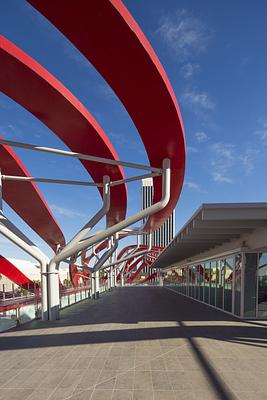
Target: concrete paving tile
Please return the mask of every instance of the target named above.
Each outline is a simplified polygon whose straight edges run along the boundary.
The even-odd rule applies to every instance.
[[[108,390],[106,389],[110,390],[114,388],[115,383],[116,379],[115,378],[111,378],[113,379],[109,379],[101,382],[97,384],[96,383],[95,389],[98,390]]]
[[[133,392],[128,390],[115,390],[113,391],[112,400],[132,400],[133,398]]]
[[[134,368],[135,364],[135,360],[132,356],[131,358],[127,357],[121,357],[118,364],[118,370],[129,370]]]
[[[190,390],[175,390],[173,391],[174,395],[174,399],[177,400],[197,400],[197,393],[194,392]]]
[[[180,359],[177,357],[171,357],[167,356],[169,357],[164,357],[164,362],[166,366],[166,370],[170,371],[174,370],[179,371],[183,371],[184,369],[183,365],[182,367],[181,359]]]
[[[74,394],[70,397],[69,396],[68,400],[91,400],[91,396],[93,392],[92,390],[85,390],[81,391],[82,390],[75,392],[74,390]]]
[[[73,388],[57,388],[52,394],[50,398],[49,396],[49,400],[61,400],[66,399],[72,396],[73,392]]]
[[[133,393],[133,400],[153,400],[154,394],[153,396],[153,391],[143,390],[134,390]]]
[[[131,371],[121,374],[119,373],[116,377],[115,389],[126,389],[131,390],[133,389],[134,373]]]
[[[140,389],[152,390],[152,383],[151,372],[149,371],[135,371],[134,374],[134,390],[142,390]]]
[[[83,371],[81,370],[70,370],[68,371],[67,371],[62,380],[59,382],[58,387],[59,388],[76,388],[76,387],[81,380],[81,379],[83,375]]]
[[[237,397],[238,400],[263,400],[267,399],[267,391],[263,392],[263,391],[254,392],[256,391],[236,391],[235,393]]]
[[[165,358],[161,357],[158,357],[150,361],[150,367],[151,371],[162,371],[166,370]]]
[[[110,369],[115,370],[119,369],[120,359],[120,357],[114,357],[110,358],[107,358],[105,361],[103,368],[106,369]]]
[[[35,389],[27,399],[28,400],[48,400],[50,396],[51,396],[55,389],[47,388],[43,388],[41,389]]]
[[[93,369],[89,369],[85,371],[84,372],[80,381],[79,380],[78,386],[80,389],[84,389],[92,387],[95,385],[99,377],[101,371]]]
[[[14,389],[1,389],[0,394],[0,400],[25,400],[30,396],[33,391],[33,389],[18,389],[20,390]]]
[[[44,378],[48,375],[48,371],[38,371],[26,370],[22,370],[21,372],[12,379],[8,381],[7,382],[3,387],[10,388],[28,388],[28,389],[32,388],[34,389],[38,387]]]
[[[82,356],[78,358],[72,366],[72,369],[87,369],[91,366],[93,358],[94,357]]]
[[[90,400],[112,400],[113,390],[94,390],[94,392],[93,392]]]
[[[7,369],[5,370],[1,370],[0,379],[0,387],[4,386],[6,384],[11,380],[16,379],[14,378],[22,372],[20,370],[14,371],[11,369]]]
[[[45,387],[56,388],[59,384],[61,380],[62,380],[66,373],[66,370],[54,370],[50,372],[49,372],[47,376],[43,379],[40,385],[40,388],[47,388]]]
[[[101,383],[108,380],[116,377],[119,372],[120,371],[114,370],[103,369],[99,375],[98,377],[97,384]]]
[[[224,394],[220,394],[210,390],[198,390],[196,393],[196,399],[203,400],[217,400],[223,398],[234,400],[237,400],[235,396],[231,394],[231,396],[225,396]]]
[[[152,378],[152,382],[153,390],[172,390],[172,387],[170,382],[168,378],[168,373],[164,371],[153,371],[151,372]]]
[[[168,371],[168,377],[169,381],[172,386],[173,390],[184,390],[182,391],[188,390],[192,390],[192,386],[190,384],[189,379],[187,374],[186,374],[182,371]]]
[[[266,325],[260,326],[254,323],[240,321],[162,288],[149,287],[137,288],[121,288],[101,298],[98,302],[86,301],[61,312],[61,320],[52,323],[34,322],[8,332],[1,334],[3,349],[0,353],[0,364],[10,366],[10,371],[4,370],[0,375],[0,385],[9,385],[12,380],[16,388],[7,387],[0,390],[0,399],[8,400],[22,398],[26,392],[29,400],[45,400],[53,391],[61,394],[73,390],[73,399],[90,400],[91,393],[96,384],[102,384],[110,380],[115,380],[114,392],[108,389],[94,390],[99,395],[110,397],[116,392],[118,396],[131,394],[133,387],[133,398],[152,399],[172,393],[177,399],[196,400],[213,398],[215,388],[222,385],[226,393],[233,391],[239,400],[255,400],[267,398],[267,381],[266,377],[267,359],[267,349],[263,347],[266,336]],[[169,383],[174,390],[156,390],[153,395],[152,378],[153,373],[162,372],[161,376],[156,374],[153,380],[155,389],[165,384],[164,374],[166,370]],[[42,343],[42,337],[46,341],[47,335],[54,335],[55,341],[54,346],[47,347],[47,342]],[[40,348],[29,348],[29,342],[32,334],[40,344]],[[69,338],[77,336],[77,343],[69,343]],[[21,348],[12,349],[12,343]],[[120,378],[121,372],[126,370],[124,377]],[[34,390],[25,388],[32,385]]]
[[[105,363],[107,359],[108,358],[98,357],[96,356],[92,358],[92,361],[90,367],[91,369],[91,367],[95,369],[102,370],[104,367]]]
[[[194,359],[195,358],[191,358],[187,357],[189,358],[180,358],[180,360],[179,360],[183,370],[187,371],[196,370],[202,369],[203,367],[198,360]]]
[[[176,400],[176,398],[174,392],[171,390],[163,390],[159,391],[154,391],[154,399],[152,400]]]
[[[135,359],[135,370],[138,371],[149,371],[151,370],[150,359],[148,358],[140,358],[140,357]]]

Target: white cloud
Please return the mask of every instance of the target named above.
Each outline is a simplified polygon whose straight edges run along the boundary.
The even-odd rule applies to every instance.
[[[184,185],[190,189],[194,189],[195,190],[200,191],[200,185],[191,181],[186,181],[185,180]]]
[[[255,135],[259,137],[260,141],[264,144],[267,144],[267,129],[265,131],[265,129],[263,130],[259,130],[255,132]],[[264,126],[265,127],[263,128],[267,128],[267,124],[266,123],[266,127]]]
[[[231,144],[226,144],[219,142],[221,143],[216,143],[210,146],[211,155],[210,160],[211,158],[211,164],[210,168],[213,181],[217,183],[234,183],[233,179],[229,176],[233,169],[234,165],[236,161],[235,152],[235,146]]]
[[[195,135],[195,137],[198,143],[202,143],[208,140],[208,136],[205,132],[201,131],[200,132],[196,132]]]
[[[200,69],[200,68],[199,64],[197,64],[187,63],[181,67],[180,71],[182,75],[185,79],[191,79]]]
[[[248,143],[243,151],[239,147],[238,150],[234,144],[221,143],[216,143],[210,146],[210,168],[213,181],[217,183],[234,183],[233,175],[238,173],[243,175],[247,175],[251,174],[254,169],[254,162],[258,159],[260,151],[252,148]]]
[[[187,91],[182,95],[182,99],[184,103],[191,107],[194,111],[212,110],[216,107],[214,103],[210,98],[208,94],[204,92],[203,93],[199,93],[192,91]]]
[[[191,153],[198,153],[198,149],[196,147],[190,146],[186,146],[186,150],[188,154]]]
[[[227,183],[231,184],[235,182],[230,178],[226,176],[219,172],[212,172],[212,177],[214,182],[219,183]]]
[[[161,36],[167,45],[175,52],[178,57],[180,62],[197,55],[205,51],[211,36],[210,32],[204,23],[186,10],[182,9],[177,11],[174,15],[163,16],[161,25],[157,31]]]
[[[69,218],[81,217],[85,217],[86,215],[77,211],[72,209],[66,208],[65,208],[54,204],[50,205],[51,210],[57,215],[62,216]]]

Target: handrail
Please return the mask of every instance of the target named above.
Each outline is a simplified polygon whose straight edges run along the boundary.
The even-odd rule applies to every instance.
[[[47,321],[48,317],[48,312],[47,289],[47,272],[48,258],[35,246],[33,242],[29,239],[15,226],[6,218],[0,209],[0,233],[30,255],[36,260],[40,263],[41,273],[42,297],[42,319]]]

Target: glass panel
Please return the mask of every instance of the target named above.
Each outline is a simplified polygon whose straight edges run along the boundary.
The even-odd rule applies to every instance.
[[[196,266],[193,266],[192,269],[192,281],[193,291],[192,296],[193,298],[197,298],[197,291],[198,287],[197,282],[197,270]]]
[[[218,260],[217,263],[217,270],[216,277],[217,275],[216,298],[216,306],[219,308],[223,308],[223,293],[224,275],[224,260]]]
[[[215,306],[216,304],[216,290],[217,272],[217,262],[215,261],[211,261],[210,278],[210,304]]]
[[[198,299],[201,301],[203,301],[203,296],[204,280],[204,264],[200,264],[199,266],[198,264],[198,272],[199,288],[199,295]]]
[[[182,281],[183,279],[182,288],[182,293],[186,294],[187,282],[187,268],[182,268]]]
[[[256,303],[257,281],[257,265],[258,253],[245,253],[244,280],[244,317],[256,317]]]
[[[204,264],[205,268],[204,285],[204,301],[209,304],[210,302],[210,262],[207,262]]]
[[[240,315],[241,295],[241,258],[242,260],[241,254],[237,254],[235,258],[235,291],[234,302],[235,300],[234,307],[234,312],[236,315]]]
[[[258,317],[261,318],[266,318],[267,316],[267,253],[259,253],[259,259],[258,280]]]
[[[224,280],[224,309],[227,311],[232,312],[232,291],[233,277],[233,273],[234,261],[232,257],[225,259],[224,262],[225,275]]]
[[[188,270],[189,275],[188,280],[189,278],[189,296],[192,297],[193,297],[193,290],[192,275],[192,266],[190,266]]]

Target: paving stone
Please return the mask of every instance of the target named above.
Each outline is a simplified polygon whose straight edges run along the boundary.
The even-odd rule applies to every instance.
[[[89,301],[82,302],[62,311],[60,321],[35,321],[1,334],[0,339],[0,363],[6,367],[0,374],[0,400],[45,400],[69,398],[73,400],[117,399],[130,400],[177,400],[211,400],[215,399],[240,400],[267,400],[267,383],[266,374],[267,362],[266,333],[267,323],[255,321],[242,321],[163,288],[149,287],[125,287],[101,296],[97,302]]]

